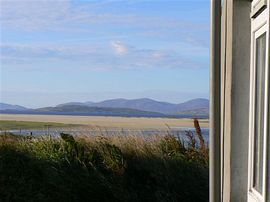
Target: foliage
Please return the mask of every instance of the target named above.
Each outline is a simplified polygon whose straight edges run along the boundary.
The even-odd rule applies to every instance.
[[[61,138],[31,137],[14,136],[10,134],[0,135],[0,201],[73,201],[177,201],[196,202],[208,201],[208,148],[204,145],[198,146],[194,134],[188,133],[190,140],[187,144],[170,134],[163,136],[150,137],[132,136],[106,136],[86,137],[80,136],[76,137],[62,133]]]

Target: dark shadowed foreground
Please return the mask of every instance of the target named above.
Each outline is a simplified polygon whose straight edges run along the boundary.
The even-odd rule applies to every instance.
[[[67,134],[61,134],[61,138],[50,139],[46,137],[29,137],[15,136],[11,134],[0,135],[0,201],[24,201],[28,202],[35,201],[98,201],[102,202],[111,201],[168,201],[203,202],[208,200],[208,149],[200,135],[198,130],[196,136],[191,133],[187,133],[189,142],[184,143],[171,135],[146,138],[139,136],[84,137],[82,136],[74,138]]]

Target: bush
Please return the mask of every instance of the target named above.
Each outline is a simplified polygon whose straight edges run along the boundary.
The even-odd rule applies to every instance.
[[[10,135],[0,137],[0,201],[95,201],[191,201],[208,201],[208,147],[198,147],[194,145],[195,138],[190,138],[190,142],[186,145],[180,140],[169,134],[163,137],[147,138],[131,136],[93,137],[73,137],[68,134],[61,134],[61,138],[49,139],[43,137],[39,138],[35,137],[29,138]]]

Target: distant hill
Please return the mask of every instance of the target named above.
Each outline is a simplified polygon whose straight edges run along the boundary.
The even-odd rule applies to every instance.
[[[16,110],[20,111],[29,110],[25,107],[17,105],[13,105],[5,103],[0,103],[0,110]]]
[[[205,116],[208,117],[209,115],[209,109],[207,108],[199,108],[201,109],[196,109],[184,111],[182,111],[176,114],[179,115],[184,115],[182,116],[186,115],[195,116],[201,117]]]
[[[57,105],[56,107],[60,107],[72,105],[75,106],[73,105],[80,106],[88,106],[87,101],[86,103],[80,102],[67,102],[69,103],[65,103]]]
[[[14,110],[8,109],[10,110],[4,110],[0,111],[2,113],[8,113],[15,114],[19,113],[19,114],[23,113],[30,114],[45,114],[50,115],[48,114],[55,115],[75,115],[96,116],[113,116],[134,117],[165,117],[165,115],[160,113],[154,112],[143,111],[134,109],[122,108],[113,108],[97,107],[93,107],[78,105],[65,105],[63,106],[51,107],[47,107],[35,109],[30,109],[22,111]]]
[[[190,100],[188,101],[177,105],[176,113],[182,112],[185,111],[201,109],[206,109],[208,113],[209,107],[209,101],[208,99],[198,98],[196,99]]]
[[[165,114],[173,113],[174,111],[174,104],[169,103],[165,102],[161,102],[146,98],[141,98],[143,99],[126,100],[128,99],[118,99],[108,100],[97,103],[94,103],[90,105],[93,106],[105,107],[120,108],[128,108],[140,110],[157,112],[160,113],[167,113]]]
[[[72,102],[60,104],[54,107],[47,107],[35,109],[28,109],[24,107],[16,105],[10,105],[6,104],[2,106],[8,106],[10,107],[0,108],[0,113],[10,113],[14,114],[18,113],[37,114],[54,114],[73,115],[77,115],[116,116],[155,117],[197,117],[202,117],[204,118],[209,116],[209,100],[200,98],[191,100],[183,103],[178,104],[174,104],[166,102],[161,102],[146,98],[136,99],[131,100],[125,99],[115,99],[107,100],[100,102]]]
[[[183,103],[177,104],[172,104],[172,103],[156,101],[151,99],[145,98],[141,98],[143,99],[135,99],[131,100],[125,99],[113,99],[95,103],[91,102],[79,102],[77,105],[101,107],[120,108],[127,108],[140,110],[147,111],[156,112],[171,115],[175,114],[179,114],[180,112],[204,108],[205,109],[209,109],[209,100],[207,99],[200,98],[191,100]],[[70,105],[70,103],[64,103],[66,104],[56,105],[59,106]]]

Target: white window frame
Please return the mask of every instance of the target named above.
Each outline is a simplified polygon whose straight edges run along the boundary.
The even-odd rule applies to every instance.
[[[269,102],[270,96],[268,87],[269,85],[269,42],[269,4],[263,11],[256,16],[251,20],[251,52],[250,91],[250,111],[249,122],[250,120],[249,129],[249,165],[248,193],[248,202],[266,202],[270,187],[267,187],[267,149],[270,145],[267,145],[267,135],[269,124],[269,117],[268,112]],[[266,32],[266,47],[265,76],[264,115],[264,137],[263,166],[263,181],[262,194],[253,188],[253,181],[254,167],[253,163],[254,157],[254,143],[255,107],[255,102],[256,88],[255,90],[256,82],[256,39]],[[252,9],[257,3],[261,0],[254,0],[252,3]]]

